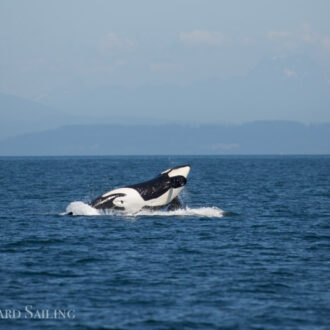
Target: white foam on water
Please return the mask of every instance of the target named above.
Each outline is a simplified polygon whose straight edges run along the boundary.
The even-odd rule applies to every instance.
[[[224,213],[224,211],[219,208],[215,207],[205,207],[195,208],[185,207],[187,208],[171,211],[161,210],[157,211],[147,210],[143,210],[135,214],[137,216],[143,215],[146,216],[165,216],[163,217],[172,216],[194,216],[212,218],[219,218],[223,217]]]
[[[89,216],[110,215],[135,217],[142,216],[146,216],[150,217],[155,216],[167,217],[178,216],[182,217],[189,216],[194,216],[210,218],[222,218],[225,212],[219,208],[215,207],[205,207],[193,208],[187,207],[183,209],[179,209],[174,211],[158,210],[159,211],[149,210],[143,210],[139,212],[132,214],[117,211],[107,210],[98,210],[87,204],[81,201],[76,201],[69,204],[66,209],[66,213],[61,213],[61,215],[70,214],[78,216]]]
[[[68,214],[69,213],[73,215],[88,216],[90,216],[101,215],[101,214],[98,210],[87,204],[81,201],[75,201],[73,202],[72,202],[67,206],[66,211],[64,214]]]

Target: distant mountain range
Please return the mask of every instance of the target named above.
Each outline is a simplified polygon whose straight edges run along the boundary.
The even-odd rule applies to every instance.
[[[22,134],[58,128],[64,125],[98,124],[123,124],[127,125],[136,124],[159,124],[161,120],[155,120],[147,118],[134,116],[129,117],[117,115],[118,116],[108,115],[103,116],[95,114],[92,110],[89,115],[76,115],[68,114],[56,108],[16,96],[0,93],[0,141],[6,138],[16,136]]]
[[[140,154],[277,154],[330,154],[330,124],[320,124],[306,125],[295,122],[297,117],[306,122],[329,122],[330,96],[330,77],[316,64],[305,57],[265,59],[244,77],[236,77],[224,80],[215,79],[197,83],[188,86],[160,85],[130,87],[101,86],[93,88],[86,88],[76,85],[65,91],[58,90],[46,96],[38,102],[0,93],[0,155],[67,155]],[[266,120],[251,122],[251,118],[261,118]],[[246,124],[224,124],[233,122]]]
[[[202,125],[198,126],[180,125],[133,125],[129,126],[119,125],[71,125],[36,133],[26,134],[6,139],[0,142],[0,155],[9,155],[13,156],[26,155],[149,155],[198,154],[202,155],[211,154],[320,154],[330,154],[330,123],[315,125],[306,125],[295,122],[281,121],[258,121],[239,125]]]
[[[256,119],[269,120],[280,120],[299,121],[312,123],[323,122],[330,122],[330,74],[326,72],[306,56],[265,59],[245,76],[234,77],[229,79],[213,79],[184,86],[177,86],[173,84],[147,85],[129,87],[106,85],[95,87],[85,87],[79,84],[71,86],[64,90],[58,89],[45,96],[37,102],[20,98],[15,96],[0,94],[0,140],[24,133],[53,129],[65,125],[100,124],[146,125],[180,123],[199,123],[203,124],[218,123],[239,123],[248,122]]]

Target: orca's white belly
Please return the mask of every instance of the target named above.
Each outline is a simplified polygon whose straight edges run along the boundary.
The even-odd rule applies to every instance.
[[[177,197],[183,188],[171,188],[165,193],[159,197],[157,198],[146,201],[146,202],[145,206],[150,207],[161,207],[169,204],[173,199]]]

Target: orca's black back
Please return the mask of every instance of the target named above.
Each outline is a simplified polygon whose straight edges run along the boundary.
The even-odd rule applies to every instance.
[[[148,181],[128,186],[126,187],[128,188],[132,188],[138,191],[142,198],[146,201],[160,197],[162,195],[168,191],[172,186],[172,181],[170,177],[166,174],[157,177]]]
[[[148,181],[128,186],[126,188],[132,188],[138,191],[142,198],[146,201],[157,198],[164,194],[171,188],[176,188],[183,187],[187,181],[185,177],[181,176],[169,177],[167,173],[158,176]]]

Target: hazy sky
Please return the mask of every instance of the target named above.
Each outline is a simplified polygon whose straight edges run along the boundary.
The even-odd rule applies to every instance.
[[[247,75],[263,58],[306,56],[319,65],[326,75],[330,70],[330,0],[324,0],[251,0],[233,1],[209,0],[129,0],[112,1],[108,0],[58,0],[54,1],[40,0],[0,0],[0,92],[17,95],[40,101],[55,92],[69,92],[75,89],[97,88],[106,85],[134,86],[168,84],[187,85],[216,78],[228,78]],[[285,74],[289,76],[296,74],[288,68]]]

